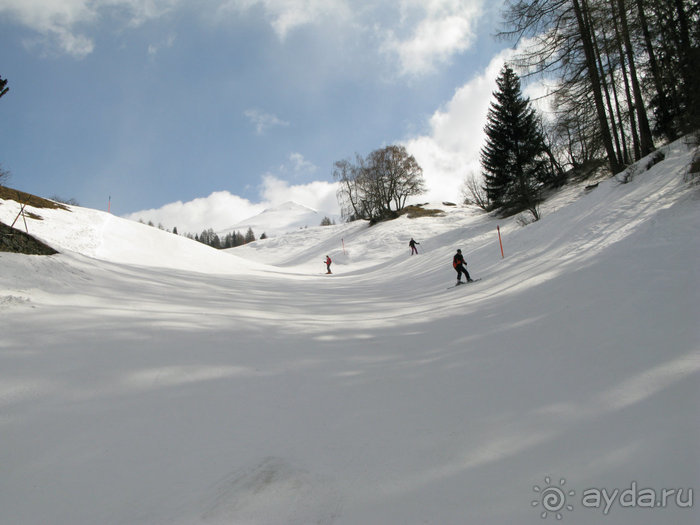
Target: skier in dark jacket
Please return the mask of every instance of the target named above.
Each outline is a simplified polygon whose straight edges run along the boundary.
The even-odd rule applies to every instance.
[[[466,282],[473,282],[466,268],[467,264],[461,252],[461,249],[457,249],[457,253],[453,256],[453,266],[457,272],[457,284],[462,284],[461,277],[463,272],[467,280]]]
[[[409,245],[411,249],[411,255],[419,253],[418,252],[416,246],[417,244],[421,244],[417,242],[412,238],[410,239]]]

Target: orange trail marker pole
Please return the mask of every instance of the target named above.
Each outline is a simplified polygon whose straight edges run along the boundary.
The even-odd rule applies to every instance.
[[[499,243],[501,252],[502,258],[504,258],[504,255],[502,241],[500,232],[500,228],[501,227],[497,226],[498,235],[499,239]]]

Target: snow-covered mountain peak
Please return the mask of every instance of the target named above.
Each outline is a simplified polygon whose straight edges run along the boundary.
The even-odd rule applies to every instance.
[[[291,200],[265,209],[262,213],[270,213],[287,212],[300,213],[298,212],[307,213],[318,213],[318,211],[314,209],[301,204]]]
[[[235,231],[243,233],[249,229],[252,229],[257,238],[264,233],[268,236],[276,236],[293,231],[310,227],[319,226],[322,220],[326,217],[337,222],[341,219],[336,215],[316,210],[291,200],[266,209],[257,214],[216,233],[221,237]]]

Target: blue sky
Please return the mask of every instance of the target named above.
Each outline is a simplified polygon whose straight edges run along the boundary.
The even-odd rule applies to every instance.
[[[40,195],[76,199],[84,206],[105,210],[110,196],[113,213],[159,222],[169,228],[198,231],[205,226],[221,228],[291,198],[316,209],[336,212],[332,174],[333,162],[392,144],[403,143],[421,164],[430,191],[425,199],[458,200],[461,181],[477,168],[485,113],[509,44],[495,40],[501,3],[478,0],[226,0],[0,0],[0,75],[9,81],[10,92],[0,100],[0,164],[12,173],[9,186]]]

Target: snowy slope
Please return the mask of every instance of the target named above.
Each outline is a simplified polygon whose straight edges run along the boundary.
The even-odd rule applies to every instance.
[[[227,256],[219,251],[187,238],[176,235],[133,221],[117,217],[105,212],[67,205],[69,212],[59,209],[35,208],[28,206],[27,211],[40,218],[26,217],[28,232],[61,252],[72,252],[96,259],[112,262],[193,271],[223,273],[240,272],[254,265],[234,257]],[[20,210],[19,203],[0,200],[0,221],[11,225]],[[24,222],[20,218],[15,227],[24,229]]]
[[[625,186],[609,179],[587,194],[582,187],[567,187],[545,205],[543,220],[523,228],[513,219],[500,221],[466,208],[446,209],[444,218],[401,219],[369,228],[361,223],[307,229],[220,253],[178,244],[172,252],[193,250],[185,263],[163,254],[164,232],[142,229],[85,209],[63,214],[29,228],[65,253],[49,257],[0,254],[0,524],[231,524],[506,524],[557,521],[574,524],[695,524],[700,518],[698,507],[684,508],[690,488],[700,488],[699,419],[700,331],[697,323],[700,298],[698,190],[682,180],[691,154],[678,142],[667,149],[667,159]],[[456,277],[450,263],[456,247],[462,247],[478,284],[448,289]],[[639,490],[654,490],[659,503],[663,489],[686,489],[650,510]],[[596,509],[582,496],[604,490],[618,498]],[[322,275],[324,255],[334,257],[334,276]],[[1,220],[16,213],[14,202],[0,204]],[[421,254],[409,257],[409,237],[421,242]],[[501,259],[495,227],[500,224],[506,257]],[[552,499],[563,487],[564,506]],[[627,489],[634,504],[618,499]]]

